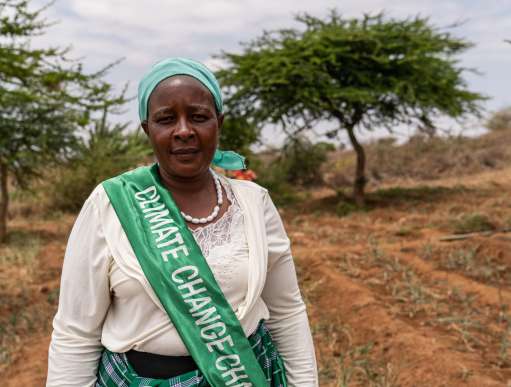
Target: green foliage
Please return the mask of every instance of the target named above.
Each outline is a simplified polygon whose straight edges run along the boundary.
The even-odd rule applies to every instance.
[[[495,229],[495,226],[486,215],[478,213],[473,213],[469,214],[465,214],[460,217],[452,222],[452,226],[455,233],[460,234],[475,232],[483,231],[487,231]]]
[[[78,211],[86,199],[97,185],[108,178],[115,176],[136,166],[143,163],[152,152],[146,136],[140,131],[128,133],[125,125],[118,125],[111,127],[98,125],[89,134],[88,139],[80,142],[78,150],[68,163],[59,169],[54,178],[50,179],[52,200],[51,207],[58,210],[67,211]]]
[[[303,29],[285,29],[273,32],[266,32],[259,38],[247,44],[242,54],[225,53],[221,56],[231,66],[219,72],[221,83],[226,88],[228,105],[233,109],[247,113],[257,119],[277,123],[300,130],[311,127],[302,125],[316,119],[338,119],[343,126],[359,124],[366,128],[385,125],[391,128],[394,124],[415,120],[424,125],[431,125],[432,118],[437,112],[457,117],[466,113],[478,111],[479,94],[468,91],[461,75],[464,69],[459,67],[454,57],[472,46],[468,41],[451,36],[450,32],[442,32],[430,24],[427,18],[418,17],[404,20],[387,19],[382,14],[355,19],[345,19],[334,11],[324,20],[305,14],[296,18]]]
[[[124,92],[116,96],[112,95],[111,85],[101,79],[112,65],[92,74],[85,74],[80,63],[67,57],[68,50],[54,47],[39,49],[31,48],[30,39],[45,32],[49,24],[40,16],[44,9],[34,11],[30,10],[28,1],[2,0],[0,4],[0,35],[2,39],[0,46],[0,132],[0,163],[7,164],[9,172],[13,174],[20,185],[25,185],[31,176],[40,171],[40,166],[65,157],[76,143],[77,131],[88,124],[92,113],[107,108],[111,111],[125,102]]]
[[[343,217],[360,210],[361,209],[354,204],[346,201],[341,201],[336,205],[335,210],[336,214],[340,217]]]
[[[220,148],[223,149],[233,150],[246,155],[250,153],[249,147],[258,140],[259,134],[259,130],[256,126],[245,119],[234,115],[226,114],[225,119],[220,134]]]
[[[322,142],[313,144],[311,141],[301,136],[288,138],[276,163],[282,168],[284,175],[284,180],[290,183],[304,186],[308,186],[322,183],[322,176],[320,172],[321,165],[326,161],[328,152],[336,149],[332,144]]]
[[[326,159],[328,152],[336,148],[331,144],[325,143],[318,143],[314,144],[305,138],[300,136],[288,139],[278,156],[264,162],[256,158],[251,158],[251,167],[255,170],[258,177],[257,182],[268,189],[277,203],[281,205],[296,203],[300,196],[297,188],[322,183],[320,170],[321,166]]]
[[[432,133],[436,116],[443,115],[459,118],[479,112],[482,96],[468,90],[462,76],[465,69],[460,66],[456,57],[473,45],[433,26],[428,19],[419,16],[402,20],[390,19],[381,14],[355,19],[347,19],[333,11],[323,20],[306,14],[296,17],[302,28],[266,32],[260,37],[246,44],[242,54],[222,52],[221,57],[229,66],[217,73],[221,83],[225,88],[226,104],[230,110],[255,122],[279,124],[291,138],[301,132],[311,130],[319,120],[334,120],[337,126],[323,133],[333,138],[342,130],[347,130],[358,157],[355,182],[356,196],[363,191],[365,163],[364,151],[357,141],[355,129],[370,129],[384,127],[390,130],[399,123],[414,124]]]
[[[511,107],[507,107],[509,108],[502,109],[494,113],[487,122],[486,127],[492,131],[498,131],[502,130],[511,131]]]
[[[0,241],[4,240],[6,235],[6,220],[8,204],[8,175],[13,176],[16,183],[22,188],[26,188],[33,177],[38,175],[52,163],[59,162],[66,159],[79,142],[78,137],[80,130],[88,126],[95,112],[102,112],[108,110],[112,112],[125,103],[125,89],[115,96],[111,85],[102,79],[115,62],[96,72],[88,74],[83,71],[82,64],[68,57],[68,50],[55,47],[36,49],[31,47],[31,39],[44,33],[49,24],[40,16],[45,9],[31,10],[27,0],[0,0],[0,168],[1,178],[0,213]]]
[[[272,162],[270,166],[256,158],[251,158],[250,163],[251,169],[255,170],[257,177],[257,183],[269,190],[271,196],[273,200],[277,205],[282,206],[295,204],[299,198],[296,188],[291,185],[286,179],[286,175],[287,171],[281,163],[276,163]]]
[[[417,202],[428,202],[439,199],[443,196],[445,196],[459,192],[462,192],[466,189],[462,186],[449,187],[435,186],[420,185],[413,187],[399,187],[399,186],[376,190],[373,195],[376,199],[400,202],[408,201]]]
[[[29,235],[20,232],[16,233],[12,233],[8,244],[6,244],[0,248],[0,266],[9,266],[30,267],[34,265],[34,261],[40,250],[41,242],[37,236]]]

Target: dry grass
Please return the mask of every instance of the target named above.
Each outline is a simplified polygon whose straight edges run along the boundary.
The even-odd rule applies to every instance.
[[[0,302],[2,306],[2,312],[0,316],[0,364],[8,365],[23,335],[31,334],[38,323],[37,319],[38,313],[32,313],[27,306],[31,304],[31,286],[35,268],[34,261],[40,249],[40,239],[36,236],[18,232],[11,232],[9,243],[0,247]]]
[[[22,355],[21,350],[27,342],[42,334],[47,336],[51,327],[51,323],[58,301],[58,282],[64,244],[70,224],[70,217],[59,217],[48,220],[37,211],[29,215],[20,213],[11,221],[8,236],[8,242],[0,246],[0,302],[2,306],[0,313],[0,373],[5,373]],[[36,355],[45,359],[46,352]],[[17,209],[23,208],[23,204],[18,203]]]
[[[386,385],[377,380],[391,380],[391,385],[450,386],[501,386],[511,380],[511,330],[508,316],[511,303],[511,254],[509,248],[510,235],[503,233],[487,234],[449,243],[439,241],[442,236],[457,232],[501,229],[511,215],[511,200],[500,193],[511,190],[510,169],[485,175],[476,175],[470,179],[470,184],[459,184],[462,177],[425,184],[420,183],[369,191],[367,208],[337,213],[339,198],[322,194],[316,201],[293,211],[286,210],[287,225],[293,240],[304,294],[307,299],[313,322],[319,327],[314,330],[320,366],[321,386]],[[364,378],[363,363],[375,369],[375,380]]]
[[[511,131],[495,131],[474,139],[461,137],[442,138],[438,137],[432,138],[417,136],[413,137],[403,145],[397,145],[393,140],[388,138],[376,141],[365,146],[367,157],[367,176],[369,180],[369,187],[377,187],[384,183],[406,180],[411,181],[425,181],[454,176],[464,176],[502,168],[511,165]],[[351,151],[339,151],[330,155],[329,162],[325,164],[323,168],[326,181],[333,187],[339,189],[351,187],[355,162],[355,154]]]

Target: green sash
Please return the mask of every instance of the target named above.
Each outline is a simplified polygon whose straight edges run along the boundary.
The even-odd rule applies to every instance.
[[[142,167],[102,182],[105,190],[135,253],[145,275],[180,335],[189,352],[210,384],[215,387],[269,386],[267,382],[236,316],[219,287],[200,249],[180,213],[169,192],[160,182],[157,164],[150,167]]]

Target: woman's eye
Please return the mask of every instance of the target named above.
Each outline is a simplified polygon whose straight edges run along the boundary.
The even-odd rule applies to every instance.
[[[165,117],[161,117],[156,120],[158,124],[164,124],[171,123],[174,119],[174,117],[172,116],[163,116]]]
[[[208,118],[207,116],[200,114],[194,114],[193,116],[192,114],[192,119],[196,122],[203,122],[207,120]]]

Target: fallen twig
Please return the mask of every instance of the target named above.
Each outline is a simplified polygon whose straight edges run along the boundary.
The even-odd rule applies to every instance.
[[[489,236],[498,233],[504,233],[511,232],[511,228],[503,228],[505,229],[489,230],[482,231],[460,234],[455,234],[449,235],[439,238],[440,241],[453,241],[467,239],[477,236]]]

